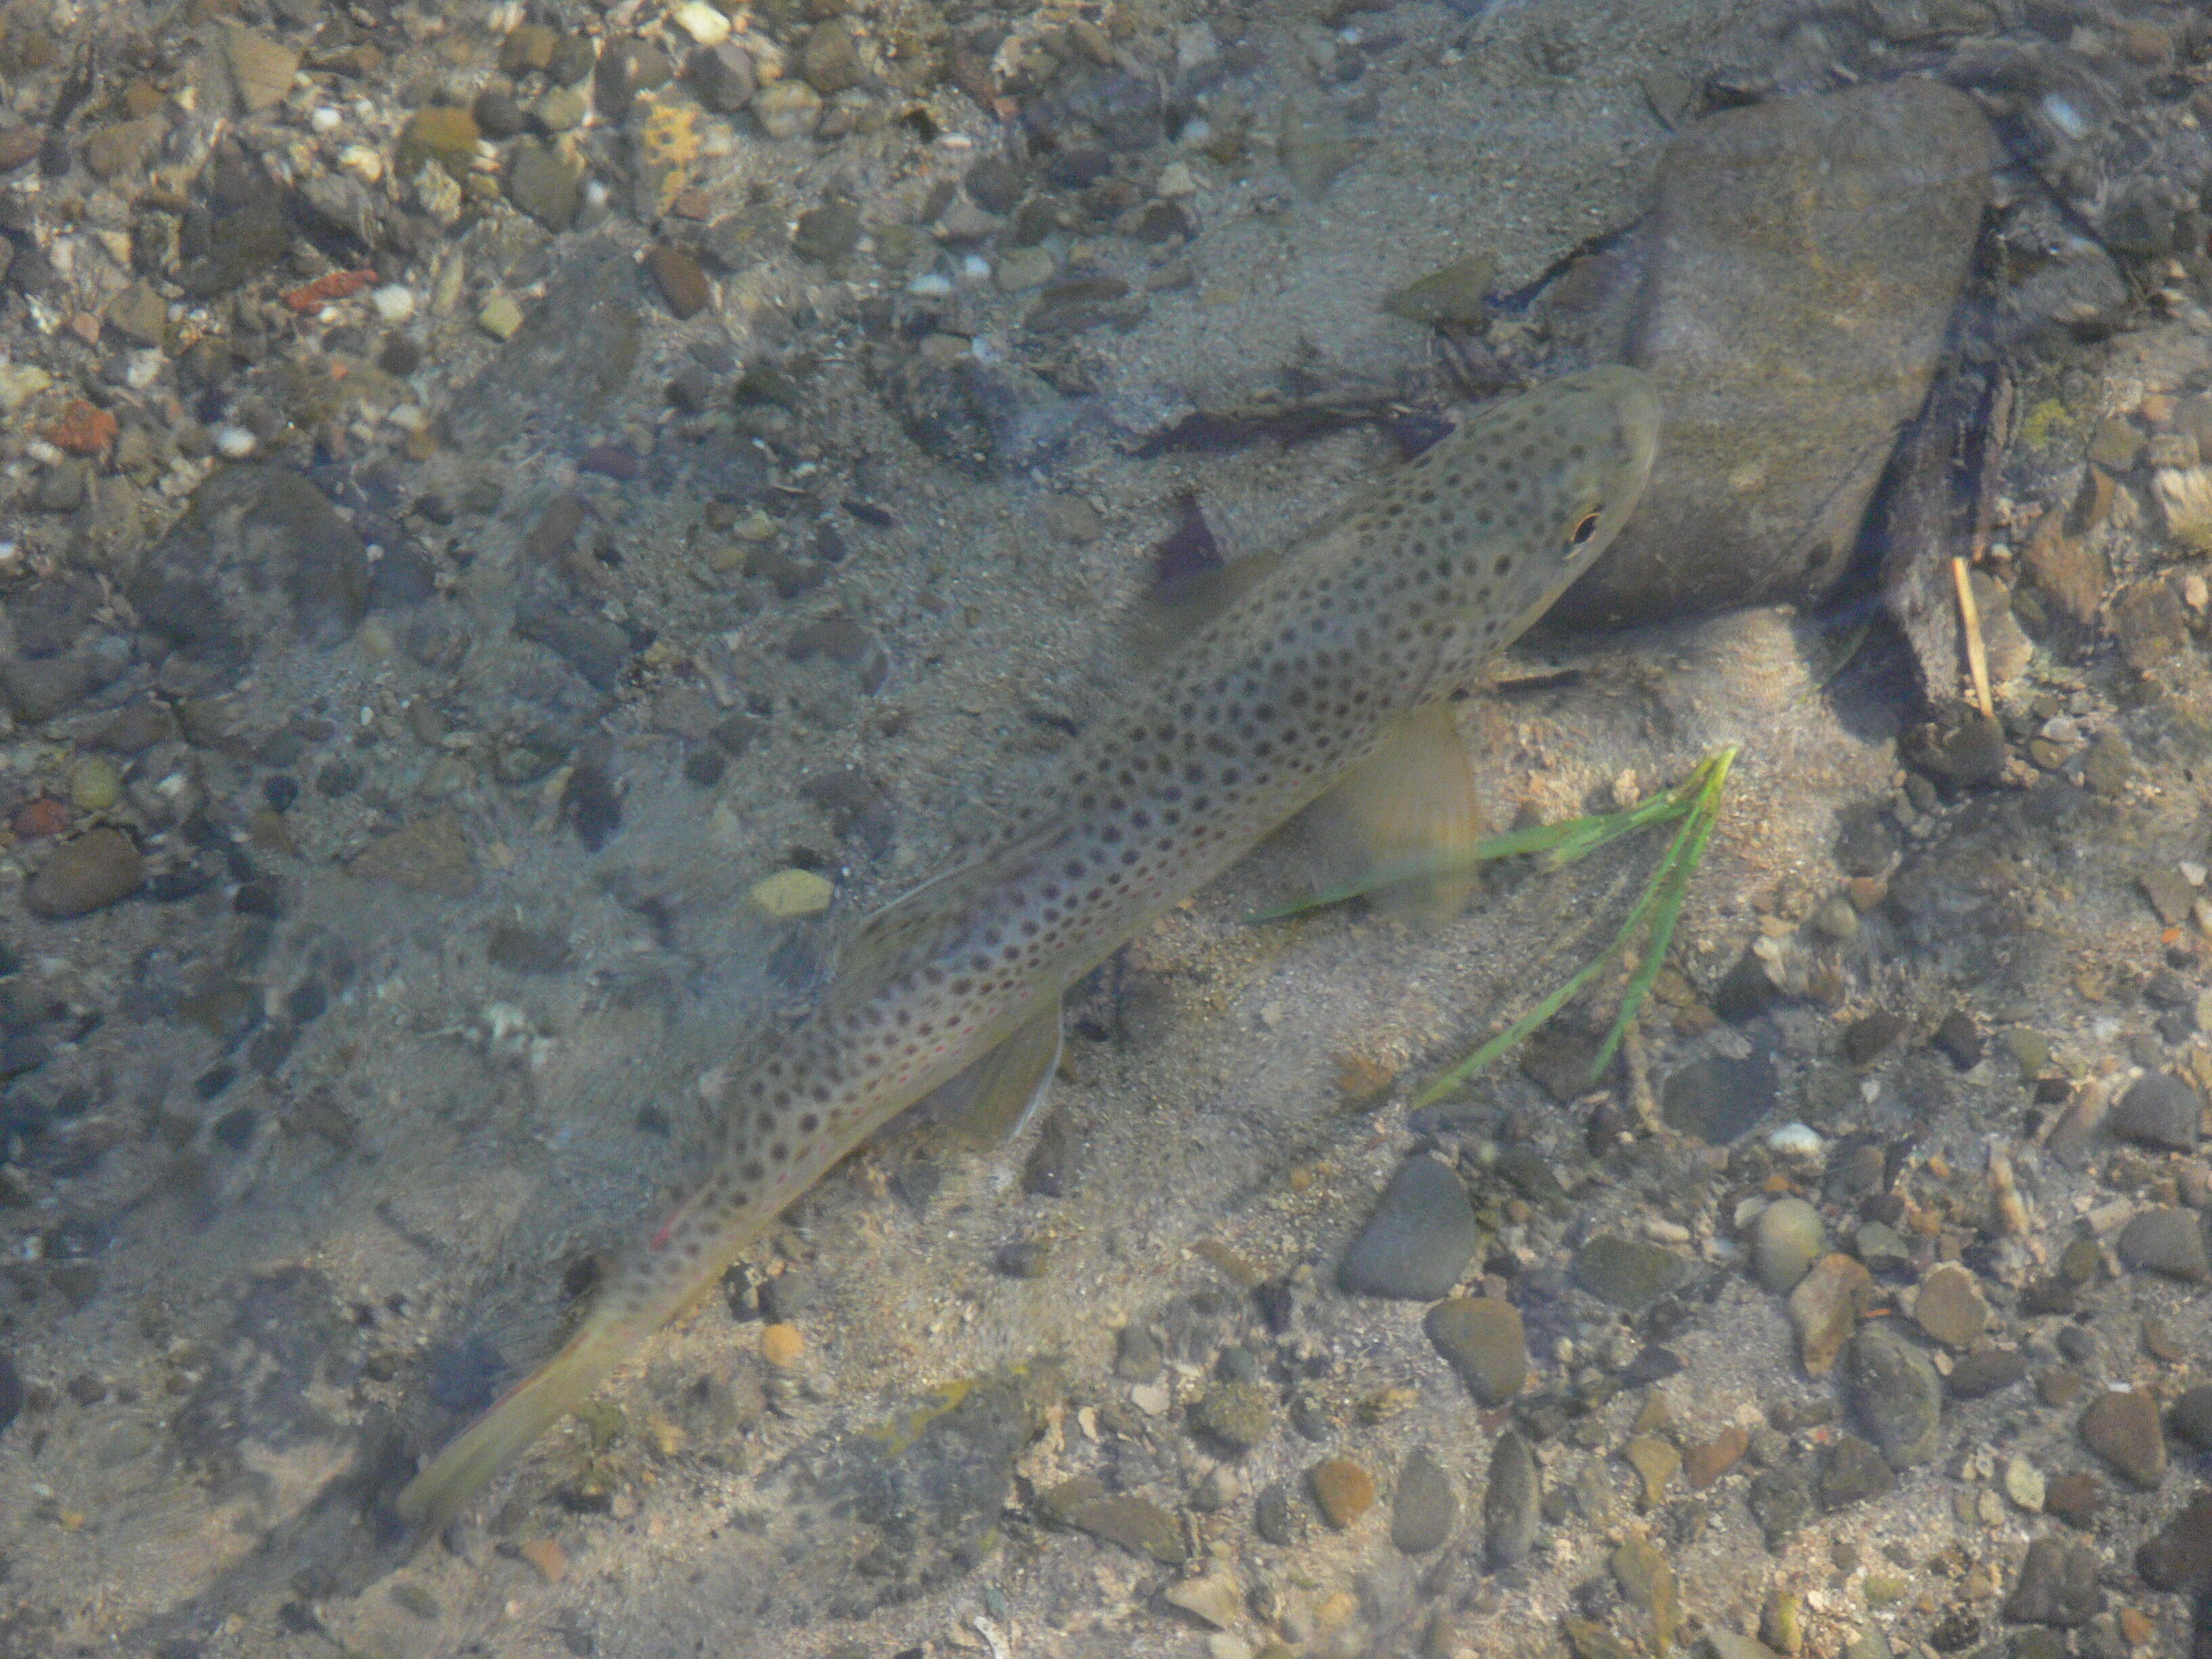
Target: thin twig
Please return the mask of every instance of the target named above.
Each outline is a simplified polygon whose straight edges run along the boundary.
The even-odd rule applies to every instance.
[[[1975,701],[1984,719],[1995,720],[1994,708],[1990,685],[1987,656],[1978,607],[1972,593],[1969,566],[1964,556],[1957,556],[1951,562],[1959,600],[1969,671],[1972,682]]]

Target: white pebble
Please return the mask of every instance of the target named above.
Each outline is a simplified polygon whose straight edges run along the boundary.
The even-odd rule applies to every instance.
[[[327,134],[334,131],[342,124],[343,118],[340,111],[331,106],[319,106],[311,112],[309,119],[312,129],[319,134]]]
[[[339,153],[337,166],[365,184],[374,185],[381,180],[385,172],[385,158],[379,148],[366,144],[353,144],[346,147]]]
[[[700,46],[713,46],[726,40],[732,32],[730,20],[720,9],[704,0],[686,0],[672,13],[674,22]]]
[[[906,290],[911,295],[924,297],[943,297],[953,293],[953,285],[949,277],[939,271],[927,271],[916,276],[908,282]]]
[[[381,285],[372,291],[370,298],[380,320],[388,325],[398,325],[407,321],[414,315],[416,307],[416,297],[411,288],[401,283]]]
[[[2193,888],[2203,885],[2208,873],[2207,866],[2202,863],[2192,860],[2183,860],[2179,864],[2178,868],[2184,879]]]
[[[1166,1386],[1159,1382],[1133,1385],[1130,1390],[1130,1401],[1140,1411],[1150,1416],[1157,1417],[1165,1414],[1170,1402],[1170,1395]]]
[[[1794,1121],[1775,1129],[1767,1139],[1770,1150],[1781,1156],[1808,1158],[1819,1155],[1825,1145],[1822,1136],[1803,1122]]]
[[[251,455],[257,447],[257,438],[251,430],[240,426],[228,425],[217,428],[214,434],[214,442],[218,453],[228,459],[242,459]]]
[[[981,254],[969,253],[961,258],[959,267],[962,281],[972,283],[980,283],[990,279],[991,270],[988,262]]]

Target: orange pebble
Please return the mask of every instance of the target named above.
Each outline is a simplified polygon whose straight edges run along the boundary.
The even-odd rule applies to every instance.
[[[764,1325],[761,1334],[760,1346],[763,1358],[771,1364],[782,1369],[797,1364],[805,1352],[805,1339],[796,1325],[787,1322],[775,1322]]]
[[[80,398],[69,404],[56,420],[46,428],[44,435],[58,447],[71,453],[90,456],[103,453],[114,441],[119,429],[115,416]]]
[[[68,828],[70,819],[70,810],[62,801],[48,796],[40,796],[25,804],[14,815],[11,826],[17,836],[25,840],[59,835]]]

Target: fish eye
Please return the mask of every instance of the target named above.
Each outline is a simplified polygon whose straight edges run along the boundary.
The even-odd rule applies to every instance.
[[[1586,514],[1575,526],[1571,537],[1571,546],[1579,546],[1586,543],[1594,534],[1600,522],[1601,515],[1596,510]]]

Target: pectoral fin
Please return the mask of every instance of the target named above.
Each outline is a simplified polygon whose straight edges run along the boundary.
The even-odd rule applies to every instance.
[[[1020,1133],[1042,1103],[1061,1052],[1061,1006],[1056,995],[1000,1044],[932,1092],[919,1106],[951,1144],[975,1152],[987,1152]]]
[[[1422,707],[1399,720],[1383,743],[1309,810],[1308,830],[1322,847],[1330,881],[1346,881],[1367,872],[1417,865],[1469,851],[1482,839],[1485,825],[1467,749],[1447,703]],[[1472,866],[1463,871],[1425,876],[1381,890],[1376,902],[1433,925],[1455,917],[1480,885],[1480,876]]]

